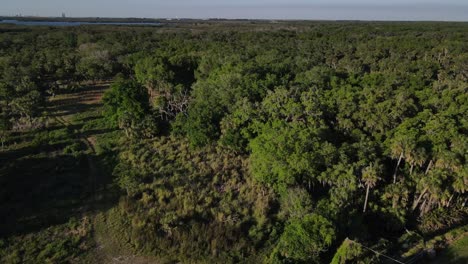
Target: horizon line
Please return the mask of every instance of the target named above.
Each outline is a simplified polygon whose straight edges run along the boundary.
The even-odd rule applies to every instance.
[[[149,17],[121,16],[123,17],[115,16],[72,16],[68,17],[54,16],[28,15],[4,15],[0,14],[0,18],[42,18],[65,19],[121,19],[164,20],[174,21],[175,20],[230,20],[234,21],[238,20],[259,21],[300,21],[321,22],[319,21],[328,22],[448,22],[467,23],[468,20],[424,20],[410,19],[406,20],[376,19],[323,19],[301,18],[236,18],[214,17]]]

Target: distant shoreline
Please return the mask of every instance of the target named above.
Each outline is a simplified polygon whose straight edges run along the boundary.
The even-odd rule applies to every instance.
[[[428,22],[430,23],[434,22],[443,23],[468,23],[468,21],[451,21],[429,20],[370,20],[348,19],[340,19],[336,20],[330,19],[271,19],[257,18],[253,19],[241,18],[175,18],[151,18],[121,17],[123,18],[113,17],[49,17],[27,16],[0,16],[0,21],[11,20],[15,20],[25,22],[74,22],[102,24],[132,23],[133,24],[152,24],[156,23],[165,24],[188,23],[199,22],[258,22],[263,23],[268,22],[272,23],[281,22],[295,23],[293,22],[316,22],[339,23],[370,23],[374,22],[383,23],[424,23]]]
[[[89,17],[44,17],[26,16],[22,17],[18,16],[0,16],[0,20],[4,21],[5,20],[12,20],[34,22],[77,22],[100,23],[155,23],[159,23],[164,20],[160,19],[138,18],[111,18]]]
[[[94,25],[100,25],[121,26],[162,26],[164,23],[156,22],[121,22],[115,21],[111,22],[99,21],[58,21],[36,20],[26,20],[8,19],[0,20],[0,24],[9,24],[23,26],[60,26],[64,27],[71,26]]]

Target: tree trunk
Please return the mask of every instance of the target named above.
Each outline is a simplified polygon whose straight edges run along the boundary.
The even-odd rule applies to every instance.
[[[452,194],[449,199],[446,205],[446,207],[450,207],[451,202],[455,194]]]
[[[363,210],[364,214],[366,211],[366,210],[368,199],[370,187],[368,184],[367,186],[365,200]]]
[[[420,208],[420,216],[422,216],[426,214],[431,209],[433,201],[433,199],[431,196],[428,201],[426,198]]]
[[[425,175],[427,175],[432,166],[433,162],[432,159],[431,159],[425,172]]]
[[[412,207],[413,212],[414,211],[418,205],[424,194],[425,194],[428,189],[428,187],[426,187],[421,193],[417,199],[414,203]]]
[[[427,201],[427,199],[424,199],[424,201],[421,206],[420,209],[420,216],[421,216],[425,213],[423,213],[425,206],[425,205]]]
[[[410,170],[410,174],[411,176],[414,168],[414,164],[411,164]]]
[[[432,207],[433,203],[434,200],[432,196],[431,197],[429,201],[426,205],[425,207],[424,214],[428,212],[429,212]]]
[[[398,207],[398,203],[400,199],[400,196],[399,195],[395,196],[395,194],[392,199],[392,208],[394,209]]]
[[[396,179],[398,168],[400,164],[403,157],[403,152],[402,152],[399,157],[395,170],[393,177],[393,181],[394,185],[396,183]]]

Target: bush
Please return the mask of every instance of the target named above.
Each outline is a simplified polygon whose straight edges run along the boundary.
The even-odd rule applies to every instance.
[[[300,219],[294,219],[286,226],[272,255],[272,260],[277,259],[281,259],[290,261],[305,262],[319,262],[319,254],[326,250],[331,245],[335,238],[335,231],[332,223],[322,216],[313,213],[305,216]]]
[[[68,145],[63,149],[63,153],[65,154],[69,154],[75,157],[78,157],[81,153],[82,155],[83,148],[81,143],[79,142],[75,142],[74,144]]]
[[[444,231],[466,220],[468,216],[468,208],[438,208],[434,210],[429,212],[421,217],[420,217],[418,226],[420,230],[427,234],[436,233],[434,232]]]

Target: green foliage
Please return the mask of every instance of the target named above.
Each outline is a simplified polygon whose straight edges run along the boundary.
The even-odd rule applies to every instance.
[[[90,238],[91,228],[90,218],[85,218],[81,219],[71,219],[67,223],[39,231],[34,235],[18,236],[7,238],[4,243],[0,244],[0,260],[4,263],[32,263],[36,262],[47,263],[70,262],[75,261],[77,257],[81,255],[93,247],[93,243]]]
[[[190,140],[191,145],[200,147],[204,146],[218,138],[220,134],[220,129],[217,124],[221,121],[223,111],[221,106],[214,102],[211,105],[208,101],[203,101],[198,104],[189,107],[187,116],[182,113],[178,115],[174,126],[179,129],[179,133],[187,135]]]
[[[119,201],[100,223],[100,232],[115,235],[111,247],[120,239],[127,254],[142,254],[161,257],[161,262],[281,262],[330,262],[336,246],[334,240],[349,237],[380,252],[396,256],[401,243],[394,240],[408,230],[430,234],[440,233],[466,221],[468,124],[467,24],[461,23],[341,23],[296,21],[276,23],[261,21],[183,21],[156,28],[97,26],[66,28],[0,26],[0,136],[2,144],[0,171],[1,195],[8,226],[19,227],[25,236],[0,240],[2,262],[31,262],[31,255],[37,256],[40,262],[77,262],[80,243],[53,235],[31,239],[38,229],[35,224],[48,231],[47,221],[68,221],[70,215],[55,214],[67,207],[86,208],[80,201],[85,201],[94,185],[87,173],[95,168],[93,161],[113,172],[114,188],[101,186],[98,196],[121,195]],[[345,240],[336,252],[333,262],[372,263],[381,261],[379,257]],[[81,86],[106,80],[119,74],[104,96],[105,112],[101,112],[99,91],[86,92]],[[2,228],[3,232],[15,233],[14,229]],[[103,181],[112,177],[101,172]]]
[[[289,124],[283,121],[277,120],[262,125],[258,136],[252,140],[250,146],[252,150],[251,159],[251,169],[255,178],[263,182],[274,185],[281,191],[284,187],[298,183],[301,184],[310,181],[315,181],[321,165],[325,163],[333,149],[333,145],[320,144],[321,140],[317,130],[309,128],[301,124]]]
[[[173,80],[174,74],[169,68],[167,63],[162,58],[156,57],[148,57],[141,60],[136,64],[135,69],[135,74],[136,78],[139,82],[144,84],[153,89],[157,90],[160,92],[165,92],[164,88]]]
[[[114,67],[109,50],[105,49],[96,43],[83,43],[78,48],[81,57],[79,61],[76,66],[76,70],[78,74],[82,76],[87,80],[97,80],[106,78],[110,77]]]
[[[221,145],[226,146],[236,151],[246,151],[249,142],[254,136],[254,130],[252,125],[252,121],[256,119],[255,105],[251,103],[245,98],[236,103],[235,110],[229,115],[225,116],[222,120],[220,124],[221,130],[221,134],[219,142]]]
[[[347,238],[346,238],[337,250],[331,262],[331,264],[335,264],[358,263],[371,263],[364,260],[363,259],[363,249],[359,244],[355,243]]]
[[[129,145],[127,149],[121,153],[119,162],[114,172],[122,189],[126,190],[128,195],[121,203],[122,212],[131,220],[130,228],[132,232],[131,242],[137,249],[177,260],[228,259],[235,260],[242,251],[256,256],[256,247],[263,244],[270,225],[269,214],[271,210],[271,190],[263,188],[249,179],[244,159],[226,150],[207,147],[197,150],[190,149],[187,141],[180,138],[162,138],[152,141],[142,141],[135,145]],[[147,232],[148,228],[154,228],[155,232]]]
[[[436,232],[436,231],[447,230],[452,227],[461,224],[468,216],[468,210],[465,208],[454,208],[448,209],[442,208],[438,208],[422,216],[419,220],[419,229],[425,234],[430,234]]]
[[[75,156],[79,156],[81,153],[82,147],[80,143],[77,142],[70,145],[68,145],[63,149],[63,153],[65,154],[69,154]]]
[[[307,214],[303,218],[291,220],[286,226],[284,231],[279,240],[278,244],[272,254],[271,259],[279,259],[285,262],[290,261],[311,263],[312,262],[319,263],[319,258],[318,257],[320,253],[327,250],[334,240],[336,234],[332,224],[325,218],[317,214]]]
[[[306,215],[312,212],[313,208],[313,204],[309,194],[304,189],[298,188],[289,188],[286,192],[281,198],[281,210],[279,216],[283,217],[286,219],[294,219],[296,218],[301,219]]]
[[[120,76],[116,80],[111,86],[111,89],[106,92],[103,98],[103,101],[106,107],[106,116],[112,123],[117,124],[121,127],[126,126],[126,123],[135,121],[136,122],[143,119],[145,115],[149,110],[149,100],[147,90],[134,80],[127,80]]]
[[[33,146],[39,146],[54,145],[66,142],[70,140],[70,134],[71,134],[68,128],[60,128],[62,129],[58,129],[50,131],[43,131],[35,133],[34,137],[31,142]]]

